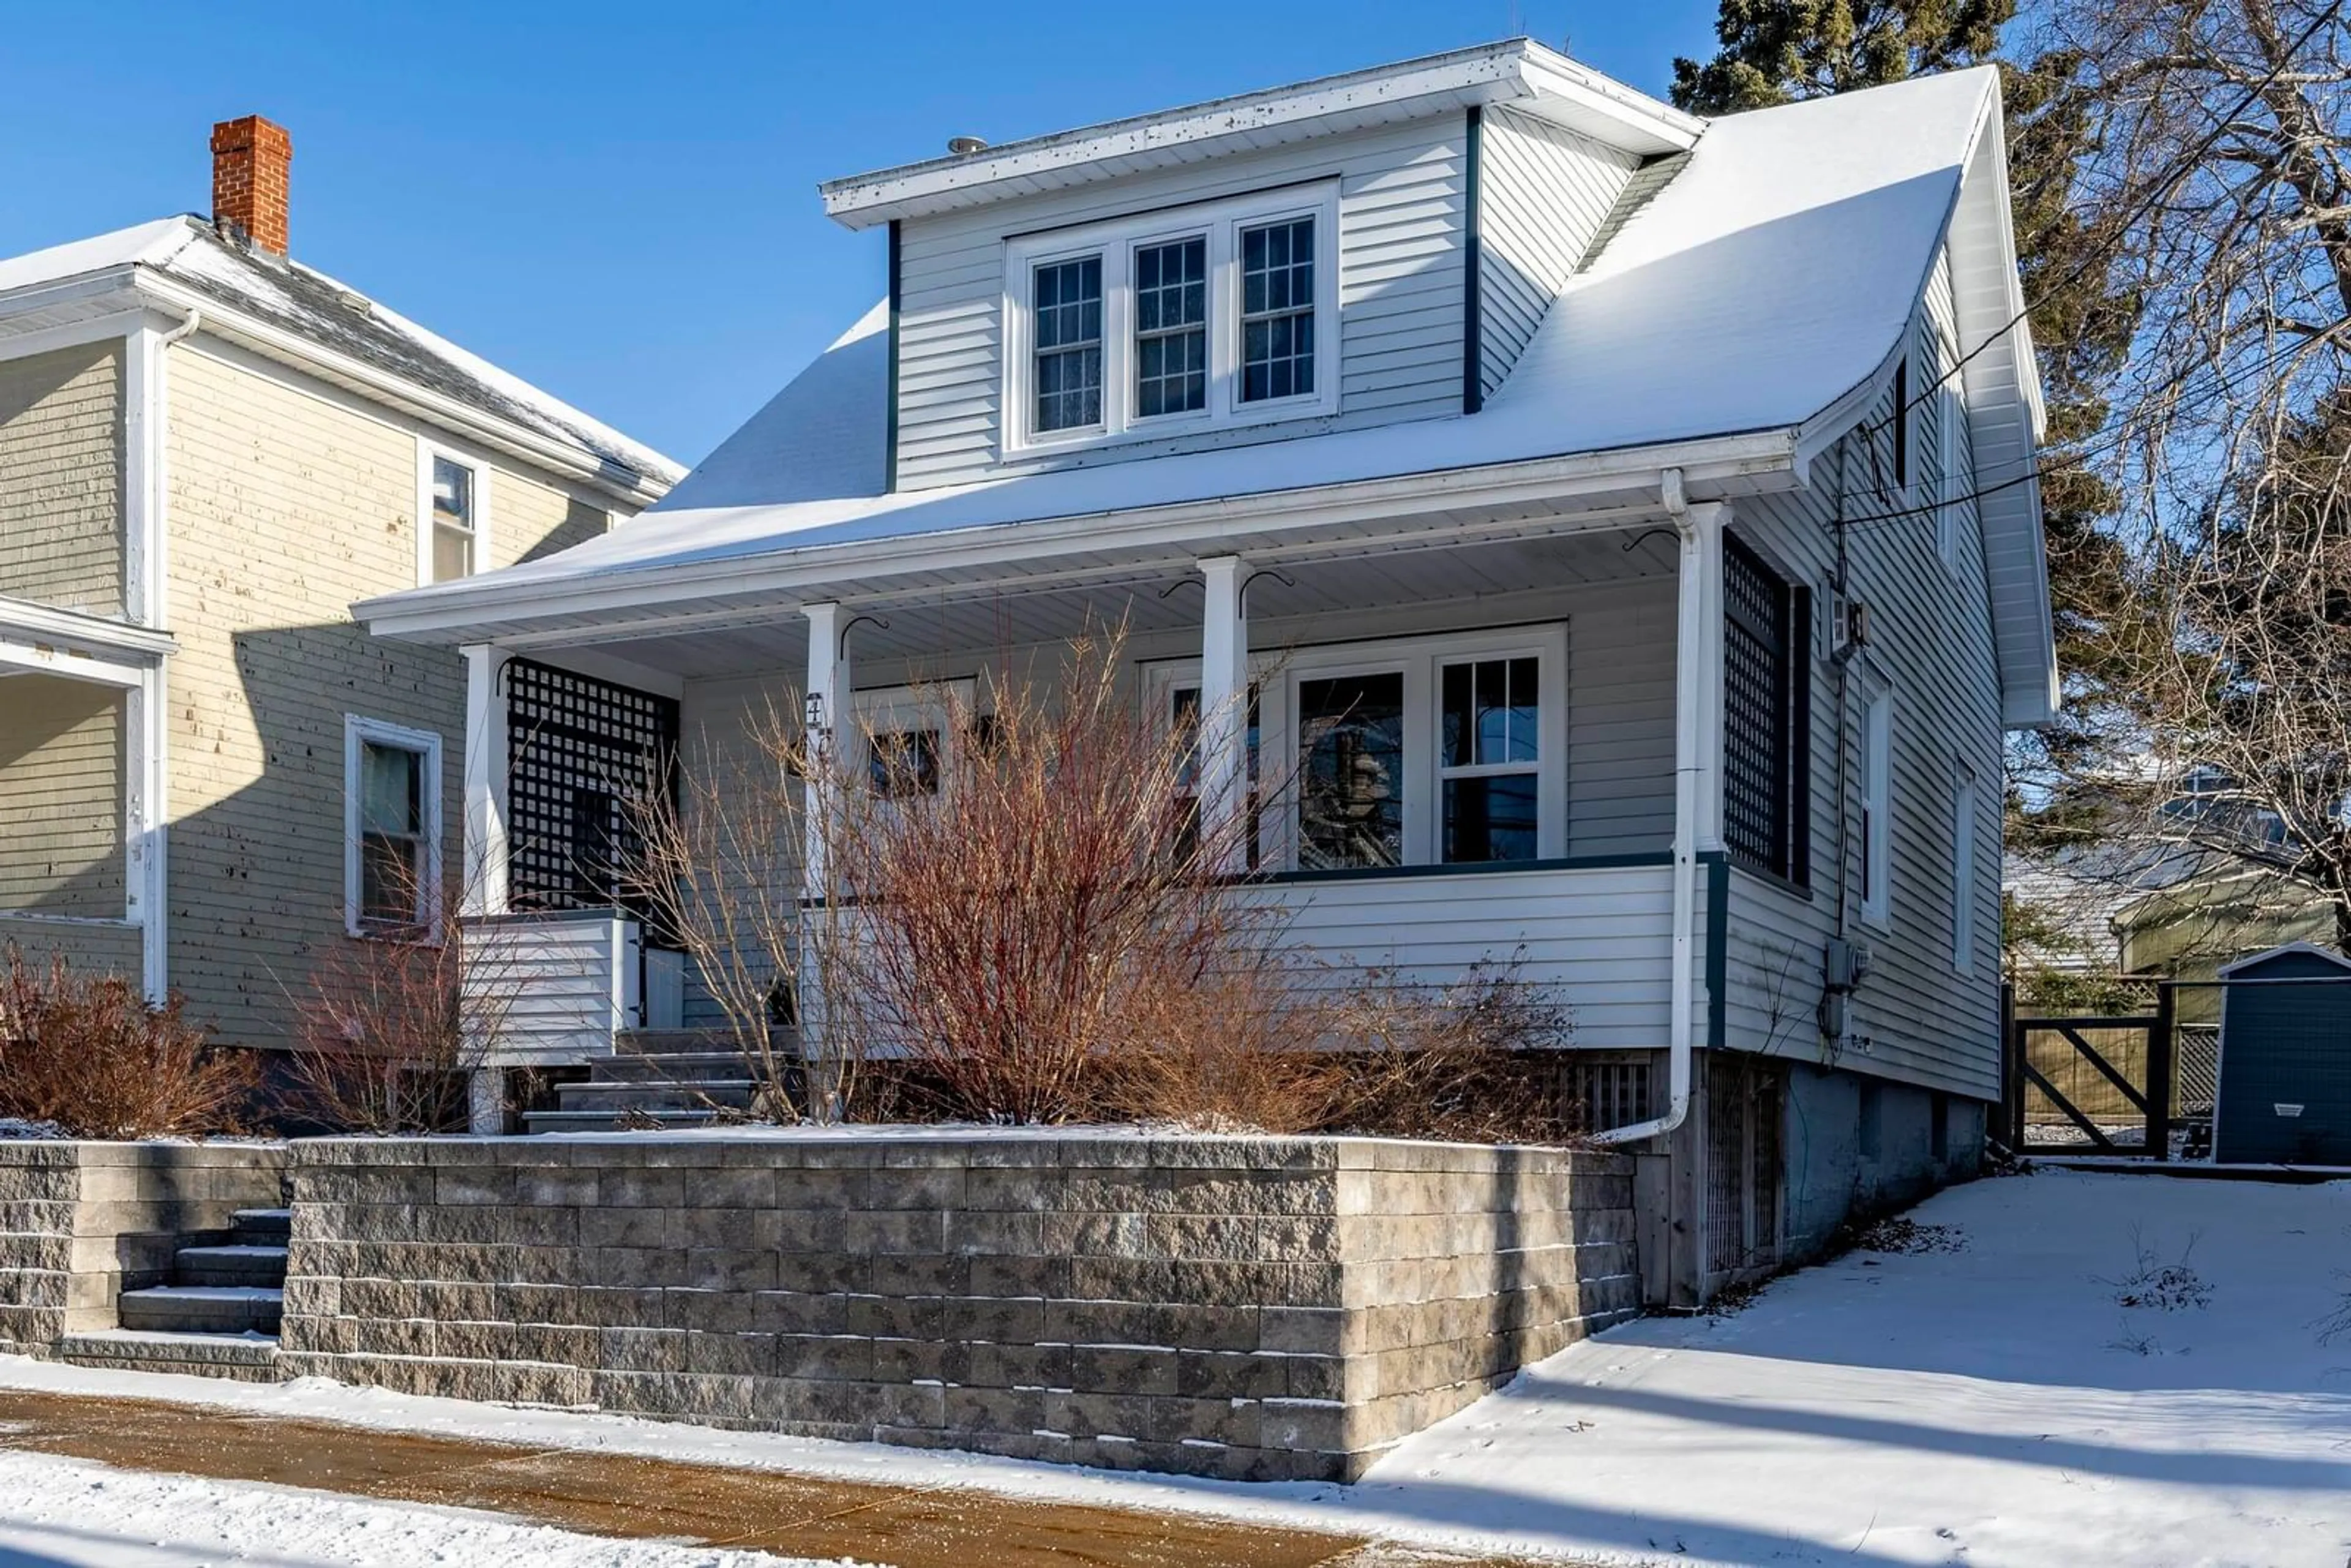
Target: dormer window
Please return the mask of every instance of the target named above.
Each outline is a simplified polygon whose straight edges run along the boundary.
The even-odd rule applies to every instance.
[[[1335,192],[1327,187],[1299,188],[1012,239],[1007,244],[1005,453],[1012,455],[1333,413],[1338,405],[1334,379],[1325,360],[1336,313]]]

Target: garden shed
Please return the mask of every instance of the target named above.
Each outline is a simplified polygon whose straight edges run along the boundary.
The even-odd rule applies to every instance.
[[[2214,1157],[2218,1162],[2351,1166],[2351,958],[2308,943],[2296,941],[2221,968],[2221,1037],[2214,1126]]]

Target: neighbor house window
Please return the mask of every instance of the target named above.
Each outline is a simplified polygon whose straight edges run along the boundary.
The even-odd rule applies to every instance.
[[[1738,864],[1809,886],[1810,756],[1808,643],[1811,626],[1810,593],[1787,582],[1736,538],[1726,538],[1724,574],[1723,727],[1725,834],[1729,853]]]
[[[1952,954],[1954,967],[1960,974],[1973,973],[1976,944],[1976,912],[1978,785],[1973,772],[1963,765],[1958,768],[1954,780],[1952,832],[1953,933]]]
[[[1290,649],[1256,661],[1248,730],[1253,865],[1303,872],[1362,871],[1424,865],[1526,862],[1566,854],[1566,630],[1555,625]],[[1166,713],[1180,733],[1197,729],[1199,706],[1197,665],[1158,666]],[[1260,774],[1259,757],[1290,760]]]
[[[486,565],[486,482],[484,465],[419,443],[419,580],[427,584],[458,580],[472,576]]]
[[[1007,423],[1002,444],[1008,452],[1333,411],[1336,379],[1324,362],[1337,306],[1335,193],[1326,186],[1239,198],[1011,240],[1007,245]]]
[[[437,735],[354,716],[346,718],[346,926],[354,936],[437,932],[439,908],[441,739]]]
[[[1864,709],[1861,739],[1861,913],[1864,919],[1883,926],[1890,922],[1891,898],[1892,700],[1890,692],[1880,686],[1868,694]]]

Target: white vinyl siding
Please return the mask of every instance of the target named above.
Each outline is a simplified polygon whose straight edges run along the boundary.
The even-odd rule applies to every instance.
[[[1481,387],[1489,394],[1501,384],[1627,185],[1641,159],[1574,132],[1499,108],[1483,115],[1479,178]]]
[[[1997,925],[1999,846],[1997,801],[1981,806],[1971,895],[1954,887],[1951,793],[1954,765],[1969,767],[1980,782],[1999,777],[2002,740],[2001,699],[1980,540],[1972,506],[1964,505],[1956,571],[1942,562],[1934,515],[1847,530],[1852,590],[1871,610],[1873,662],[1896,699],[1890,738],[1890,926],[1883,931],[1859,923],[1859,804],[1865,684],[1860,662],[1850,672],[1845,716],[1847,929],[1872,948],[1872,972],[1853,998],[1851,1026],[1835,1059],[1842,1067],[1982,1099],[1999,1094],[1998,966],[1980,959],[1967,975],[1953,967],[1955,911],[1970,897],[1980,946]],[[1812,1062],[1823,1058],[1813,1011],[1818,1000],[1822,943],[1836,932],[1838,727],[1835,670],[1823,658],[1812,661],[1813,891],[1810,899],[1734,870],[1729,880],[1727,1044]],[[1732,527],[1818,591],[1826,589],[1833,564],[1840,452],[1833,449],[1816,461],[1808,490],[1736,501]],[[1842,443],[1852,490],[1848,516],[1868,508],[1869,465],[1860,439]],[[1939,449],[1939,406],[1922,406],[1917,434],[1928,458]],[[1938,267],[1925,315],[1948,311],[1946,276]],[[1882,422],[1891,406],[1882,396],[1863,419]]]
[[[897,484],[907,490],[975,480],[998,472],[1143,457],[1155,454],[1456,413],[1460,405],[1466,137],[1464,117],[1452,114],[905,223],[901,235]],[[1021,454],[1000,468],[1005,242],[1090,224],[1333,178],[1338,183],[1339,320],[1318,324],[1318,345],[1336,345],[1336,362],[1318,366],[1318,376],[1335,373],[1341,413],[1260,427],[1203,430],[1108,448]]]

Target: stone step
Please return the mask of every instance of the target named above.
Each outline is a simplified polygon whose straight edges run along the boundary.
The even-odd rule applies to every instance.
[[[118,1299],[119,1322],[124,1329],[181,1333],[233,1334],[249,1332],[275,1335],[278,1331],[283,1306],[283,1289],[255,1286],[172,1285],[125,1291]]]
[[[737,1040],[732,1031],[725,1029],[686,1028],[660,1030],[626,1030],[616,1031],[612,1039],[615,1055],[661,1055],[720,1052],[737,1053]]]
[[[704,1081],[687,1083],[639,1082],[612,1084],[588,1083],[558,1086],[559,1108],[565,1111],[604,1111],[616,1113],[630,1107],[647,1111],[710,1109],[719,1106],[747,1109],[752,1102],[754,1085],[749,1079],[729,1081]]]
[[[741,1053],[722,1051],[618,1055],[594,1059],[590,1065],[592,1083],[686,1082],[746,1079],[756,1066],[747,1062]]]
[[[534,1134],[611,1132],[634,1130],[624,1124],[618,1111],[605,1110],[528,1111],[524,1115],[528,1131]],[[645,1113],[655,1125],[666,1128],[700,1128],[740,1120],[739,1113],[726,1114],[708,1109],[657,1109]]]
[[[290,1208],[258,1208],[235,1211],[233,1217],[234,1239],[239,1244],[284,1246],[290,1238],[292,1214]]]
[[[223,1246],[182,1247],[174,1255],[175,1283],[187,1286],[241,1286],[282,1287],[287,1276],[288,1250],[285,1245],[235,1244]]]
[[[70,1364],[123,1370],[179,1373],[251,1382],[275,1382],[281,1377],[277,1364],[278,1339],[258,1333],[179,1333],[116,1328],[66,1334],[56,1343],[56,1357]]]

